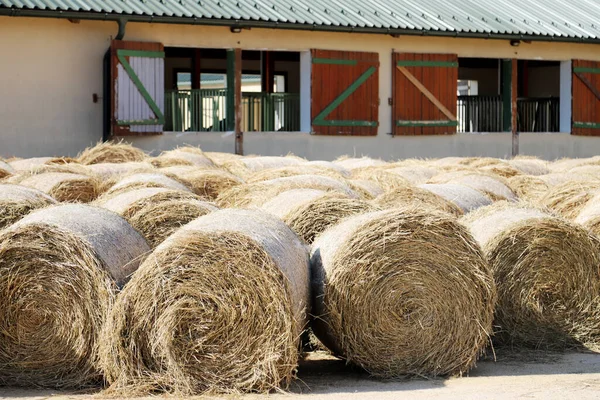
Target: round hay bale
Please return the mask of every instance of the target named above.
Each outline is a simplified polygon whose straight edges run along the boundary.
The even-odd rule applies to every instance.
[[[592,179],[600,180],[600,165],[585,165],[573,168],[567,171],[566,174],[572,175],[583,176],[588,176]]]
[[[45,165],[65,165],[73,163],[76,163],[76,160],[70,158],[64,157],[37,157],[31,158],[21,159],[9,162],[9,165],[17,172],[22,171],[26,171]]]
[[[243,156],[231,153],[215,152],[203,152],[204,155],[210,159],[218,166],[222,166],[228,162],[234,161],[239,159],[243,157]]]
[[[46,165],[42,165],[32,166],[32,169],[19,171],[12,176],[5,180],[9,183],[20,184],[24,180],[32,176],[45,173],[69,173],[90,176],[94,176],[86,167],[78,164],[48,164]]]
[[[523,174],[520,170],[514,167],[506,162],[504,162],[497,164],[489,165],[476,168],[480,171],[491,174],[498,177],[504,178],[508,178]]]
[[[295,189],[281,193],[265,203],[262,209],[278,217],[290,227],[306,244],[311,244],[315,238],[329,227],[334,225],[344,218],[357,214],[372,211],[377,208],[362,200],[355,199],[339,193],[328,193],[320,190],[308,189]]]
[[[172,392],[182,395],[199,394],[207,392],[266,392],[289,383],[294,374],[298,358],[299,337],[306,323],[307,308],[309,304],[309,270],[307,250],[294,233],[278,218],[257,210],[220,210],[194,220],[170,237],[151,254],[119,296],[108,321],[101,350],[105,375],[114,390],[127,390],[133,387],[142,392],[157,390]]]
[[[121,142],[100,142],[94,146],[86,149],[81,153],[79,155],[77,159],[81,164],[89,165],[103,163],[115,163],[138,162],[144,161],[146,154],[140,149],[136,148],[129,144]]]
[[[585,205],[580,211],[577,216],[574,220],[574,222],[583,226],[595,235],[600,237],[600,191],[597,191],[592,198],[587,201]]]
[[[548,165],[549,169],[553,172],[565,172],[572,169],[576,167],[587,165],[600,165],[600,156],[596,156],[589,158],[565,158],[557,160],[553,162]]]
[[[185,185],[175,179],[171,178],[164,174],[157,172],[150,173],[135,173],[121,179],[110,188],[106,193],[120,193],[136,189],[147,187],[161,187],[169,189],[187,192],[191,192],[191,190]]]
[[[468,186],[457,184],[448,183],[446,184],[427,184],[419,185],[418,187],[429,191],[451,202],[460,208],[466,214],[478,208],[490,205],[492,201],[489,197],[478,191]]]
[[[568,182],[581,182],[597,180],[594,176],[585,174],[572,174],[569,172],[563,172],[559,173],[551,173],[547,175],[537,176],[549,185],[549,187],[553,187]]]
[[[335,171],[342,175],[342,176],[347,178],[351,176],[351,172],[345,168],[339,165],[332,162],[320,160],[313,161],[309,161],[304,164],[312,167],[317,167]]]
[[[9,164],[2,160],[0,160],[0,180],[10,176],[15,172],[14,168]]]
[[[204,155],[204,153],[201,149],[200,147],[192,146],[180,146],[170,151],[175,152],[183,152],[200,155]]]
[[[412,206],[418,208],[430,208],[448,213],[455,216],[460,216],[464,214],[463,210],[459,206],[443,197],[429,190],[412,186],[407,186],[391,191],[387,192],[374,200],[374,204],[384,209],[397,208]]]
[[[179,148],[174,150],[163,152],[160,156],[149,159],[151,164],[156,167],[160,168],[178,165],[191,166],[202,168],[216,168],[216,166],[211,159],[210,159],[203,154],[200,149],[184,147],[186,148]]]
[[[551,348],[560,348],[589,340],[587,336],[597,323],[589,314],[598,295],[600,287],[598,268],[600,264],[598,240],[580,227],[530,207],[503,202],[477,211],[463,219],[481,246],[493,270],[498,292],[498,300],[495,325],[499,325],[501,330],[495,336],[498,343]]]
[[[569,220],[575,219],[579,213],[589,200],[593,198],[597,191],[600,190],[600,180],[592,181],[569,181],[551,188],[538,200],[543,207],[546,207]]]
[[[389,165],[389,163],[379,159],[374,159],[367,157],[357,158],[341,157],[332,162],[350,171],[359,168],[383,166]]]
[[[124,163],[103,163],[93,164],[86,167],[89,171],[98,177],[103,181],[110,181],[114,184],[122,177],[136,173],[156,172],[156,170],[150,163],[144,162],[126,162]]]
[[[519,171],[524,174],[536,176],[549,174],[550,170],[547,162],[539,159],[533,158],[526,158],[518,157],[508,161],[508,164]]]
[[[314,189],[328,191],[336,191],[358,199],[359,195],[354,191],[345,183],[326,176],[312,175],[298,175],[259,182],[242,184],[234,187],[221,193],[217,199],[217,205],[222,208],[235,207],[246,207],[256,205],[261,205],[267,200],[285,191],[293,189]]]
[[[352,170],[352,178],[354,179],[372,181],[385,191],[393,190],[400,187],[404,187],[410,184],[410,182],[399,174],[390,171],[381,167],[365,167],[363,168],[356,168]]]
[[[332,169],[328,169],[312,165],[312,166],[307,165],[308,163],[297,165],[263,170],[247,175],[246,182],[251,183],[264,181],[279,178],[300,175],[319,175],[328,176],[340,180],[344,179],[343,175]]]
[[[388,172],[398,175],[414,185],[424,183],[431,178],[439,173],[437,169],[422,165],[412,165],[410,166],[401,166],[387,169]]]
[[[472,159],[473,158],[467,157],[446,157],[438,159],[432,161],[432,164],[436,166],[451,166],[468,164]]]
[[[44,193],[38,190],[18,185],[6,184],[0,184],[0,230],[14,223],[34,210],[56,204],[56,200]]]
[[[288,166],[297,166],[305,163],[307,161],[294,157],[288,157],[261,156],[259,157],[253,157],[237,159],[226,163],[222,166],[232,173],[240,177],[245,178],[252,174],[263,170],[270,169],[280,168]]]
[[[538,199],[548,191],[551,186],[538,176],[522,175],[518,175],[508,179],[508,184],[511,189],[520,199],[530,201]]]
[[[99,194],[99,181],[92,177],[79,174],[56,172],[49,172],[32,175],[20,181],[21,185],[33,188],[41,191],[49,195],[60,202],[78,202],[87,203],[94,200]]]
[[[361,180],[351,179],[346,181],[350,188],[354,191],[359,194],[361,198],[371,200],[379,196],[385,192],[384,189],[375,182],[370,180]]]
[[[101,329],[114,298],[118,286],[122,286],[137,267],[141,257],[150,250],[144,239],[123,219],[110,211],[85,205],[57,205],[33,212],[0,233],[0,342],[2,346],[0,353],[0,385],[12,385],[74,388],[101,384],[101,374],[98,368],[98,343]]]
[[[230,188],[245,183],[242,179],[226,171],[217,169],[206,170],[195,167],[183,166],[173,166],[160,169],[161,172],[175,177],[189,188],[196,194],[211,200],[215,200],[220,193]]]
[[[95,205],[108,209],[124,217],[137,231],[141,233],[152,247],[156,247],[175,231],[191,221],[203,215],[218,210],[215,206],[203,200],[198,196],[191,193],[165,189],[166,188],[141,188],[141,189],[126,191],[119,194],[107,194],[97,201]]]
[[[316,239],[312,247],[312,272],[314,332],[325,345],[352,364],[358,365],[374,375],[383,377],[456,375],[466,372],[473,366],[489,340],[492,328],[495,291],[491,272],[477,244],[465,228],[453,217],[447,214],[413,208],[406,208],[367,213],[347,219],[327,231]]]
[[[505,179],[498,176],[494,176],[489,174],[459,171],[455,171],[437,175],[429,180],[428,183],[450,183],[461,184],[477,190],[485,194],[493,200],[505,200],[516,201],[517,197],[516,196],[509,187]]]

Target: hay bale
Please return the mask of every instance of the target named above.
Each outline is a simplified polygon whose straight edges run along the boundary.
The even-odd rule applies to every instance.
[[[21,185],[33,188],[41,191],[49,195],[60,202],[78,202],[87,203],[94,200],[100,193],[99,189],[100,185],[98,180],[92,177],[80,174],[56,172],[49,172],[32,175],[20,181]]]
[[[117,287],[122,286],[137,267],[141,257],[150,250],[143,238],[123,219],[110,211],[85,205],[59,205],[34,212],[0,232],[0,344],[0,385],[12,385],[74,388],[100,384],[101,376],[98,366],[98,343],[101,327],[113,302]]]
[[[536,158],[529,158],[517,157],[508,161],[508,164],[519,171],[524,174],[536,176],[549,174],[550,170],[547,162]]]
[[[514,167],[506,162],[501,162],[503,163],[479,167],[478,170],[480,171],[491,174],[498,177],[504,178],[508,178],[523,174],[520,170]]]
[[[34,210],[56,204],[56,200],[41,191],[19,185],[5,184],[0,184],[0,230],[14,223]]]
[[[553,187],[568,182],[582,182],[596,180],[595,176],[584,174],[572,174],[569,172],[562,172],[558,173],[551,173],[547,175],[543,175],[538,177],[549,185],[549,187]]]
[[[265,203],[262,209],[278,217],[290,227],[306,244],[311,244],[315,237],[319,235],[329,227],[334,225],[344,218],[357,214],[375,210],[374,206],[364,201],[352,198],[339,193],[328,193],[320,190],[308,189],[295,189],[281,193]]]
[[[110,188],[106,193],[120,193],[136,189],[147,187],[158,187],[187,192],[191,192],[191,190],[184,184],[164,174],[157,172],[152,172],[150,173],[135,173],[121,179]]]
[[[146,154],[140,149],[136,148],[129,144],[121,142],[100,142],[92,147],[86,149],[81,153],[79,155],[77,159],[81,164],[89,165],[103,163],[115,163],[138,162],[144,161]]]
[[[585,205],[580,211],[574,220],[574,222],[583,226],[595,235],[600,237],[600,190],[594,193],[592,198],[587,201]]]
[[[578,167],[572,168],[565,173],[571,175],[584,176],[588,176],[592,179],[600,180],[600,165],[584,165]]]
[[[358,365],[374,375],[384,377],[400,377],[406,375],[429,376],[462,374],[472,367],[483,350],[491,334],[495,294],[492,275],[481,251],[466,229],[448,214],[409,208],[367,213],[349,218],[317,238],[312,247],[312,273],[314,332],[325,345],[352,364]]]
[[[86,167],[78,164],[45,164],[43,165],[32,166],[30,170],[22,170],[17,172],[12,176],[6,179],[7,183],[20,184],[24,180],[34,175],[46,173],[67,173],[91,176],[94,176]]]
[[[235,161],[243,157],[243,156],[231,153],[215,152],[203,152],[204,155],[210,159],[218,166],[222,166],[228,162]]]
[[[522,175],[518,175],[508,179],[508,184],[512,191],[522,200],[533,201],[541,197],[548,191],[550,186],[542,179],[538,176]]]
[[[141,233],[152,247],[156,247],[175,231],[191,221],[203,215],[218,210],[215,206],[203,200],[198,196],[191,193],[171,190],[164,188],[143,188],[135,190],[131,190],[115,194],[108,194],[97,200],[95,205],[112,211],[124,217],[137,231]]]
[[[305,163],[306,161],[296,157],[287,156],[285,157],[262,156],[258,157],[253,157],[237,159],[226,163],[222,166],[232,173],[240,177],[245,178],[252,174],[263,170],[270,169],[280,168],[288,166],[297,166]]]
[[[332,162],[350,171],[359,168],[383,166],[389,165],[388,163],[382,160],[378,159],[374,159],[367,157],[357,158],[341,157]]]
[[[495,325],[499,325],[501,330],[495,336],[497,343],[550,348],[561,348],[580,342],[586,342],[599,316],[590,319],[591,308],[597,298],[600,287],[598,268],[600,261],[597,240],[582,228],[528,206],[510,204],[504,202],[480,210],[464,218],[463,222],[467,225],[481,246],[493,270],[498,292],[498,300]]]
[[[299,338],[306,322],[306,309],[309,304],[309,271],[307,250],[294,233],[277,218],[257,210],[221,210],[197,219],[181,229],[158,247],[139,269],[120,295],[108,321],[102,345],[102,358],[106,377],[114,390],[145,392],[160,390],[185,395],[213,392],[266,392],[289,383],[297,366]]]
[[[508,186],[508,182],[504,179],[498,176],[494,176],[490,174],[461,171],[456,171],[437,175],[429,180],[428,183],[453,183],[467,186],[482,192],[493,200],[505,200],[516,201],[517,197]]]
[[[339,165],[332,162],[320,160],[313,161],[309,161],[304,164],[311,167],[317,167],[335,171],[342,175],[342,176],[347,178],[351,176],[351,172],[345,168]]]
[[[193,166],[201,168],[217,168],[213,161],[204,155],[200,149],[191,147],[184,147],[173,150],[164,152],[157,157],[149,159],[152,165],[158,168],[180,165],[187,166]]]
[[[418,187],[429,191],[451,202],[460,208],[466,214],[478,208],[492,204],[492,200],[482,193],[468,186],[457,184],[448,183],[446,184],[427,184],[419,185]]]
[[[4,161],[0,159],[0,180],[10,176],[16,171],[14,169],[11,165]]]
[[[354,191],[359,194],[361,198],[365,199],[370,200],[374,199],[384,193],[384,189],[375,182],[374,181],[366,180],[351,179],[346,181],[349,187]]]
[[[354,191],[345,183],[326,176],[312,175],[299,175],[290,177],[278,178],[262,182],[250,183],[236,186],[220,194],[216,201],[218,206],[222,208],[233,207],[246,207],[256,205],[260,206],[266,201],[285,191],[293,189],[314,189],[328,191],[336,191],[358,199],[359,195]]]
[[[195,167],[183,166],[173,166],[171,167],[161,168],[159,172],[175,177],[189,188],[196,194],[211,200],[215,200],[221,192],[243,183],[242,179],[226,171],[217,169],[212,169],[208,170]]]
[[[352,170],[352,179],[372,181],[385,191],[393,190],[400,187],[404,187],[411,184],[410,182],[399,174],[390,171],[381,167],[366,167],[362,168],[356,168]]]
[[[22,171],[26,171],[45,165],[65,165],[77,162],[74,159],[65,157],[35,157],[33,158],[21,159],[9,162],[9,165],[17,172]]]
[[[597,156],[589,158],[565,158],[557,160],[549,164],[548,166],[552,172],[565,172],[570,170],[576,167],[587,165],[600,165],[600,156]]]
[[[463,210],[459,206],[443,197],[429,190],[413,186],[407,186],[391,191],[387,192],[374,200],[374,204],[384,209],[397,208],[410,206],[418,208],[430,208],[448,213],[455,216],[460,216],[464,214]]]
[[[592,181],[569,181],[551,188],[539,199],[539,203],[544,207],[546,207],[569,220],[575,219],[589,200],[593,198],[597,191],[600,190],[600,180]]]
[[[245,180],[247,183],[259,182],[279,178],[300,175],[319,175],[328,176],[340,180],[344,179],[343,175],[342,175],[335,170],[320,167],[312,165],[312,166],[307,163],[303,164],[262,170],[254,173],[248,174]]]
[[[430,167],[422,165],[413,165],[409,166],[400,166],[387,169],[388,172],[398,175],[414,185],[425,183],[431,178],[439,173],[437,169]]]
[[[85,168],[98,177],[103,181],[110,181],[114,183],[123,177],[135,173],[143,173],[157,171],[150,163],[144,162],[126,162],[124,163],[103,163],[93,164],[85,167]]]

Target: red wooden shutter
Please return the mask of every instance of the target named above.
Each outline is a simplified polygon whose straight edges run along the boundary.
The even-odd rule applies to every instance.
[[[164,46],[160,43],[135,42],[113,40],[111,47],[111,74],[112,78],[111,91],[111,103],[112,135],[147,134],[162,134],[164,123]]]
[[[315,134],[328,135],[377,135],[378,124],[379,92],[379,57],[377,53],[312,50],[312,76],[311,103],[312,129]]]
[[[393,112],[393,135],[434,135],[455,133],[458,124],[456,116],[457,104],[458,57],[453,54],[427,54],[393,53]]]
[[[572,60],[572,67],[572,134],[594,136],[600,134],[600,62],[579,60]]]

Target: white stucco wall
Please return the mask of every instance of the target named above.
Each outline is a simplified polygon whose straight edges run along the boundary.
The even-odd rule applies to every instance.
[[[290,152],[310,158],[332,159],[341,154],[352,154],[386,158],[484,155],[509,156],[511,139],[509,134],[468,134],[438,137],[390,137],[392,119],[387,100],[391,95],[392,51],[435,53],[455,52],[461,57],[477,57],[555,60],[583,59],[600,60],[600,46],[579,44],[539,42],[513,47],[507,41],[493,40],[419,37],[308,32],[260,29],[245,30],[237,35],[227,28],[157,24],[128,23],[125,40],[162,42],[165,46],[259,49],[305,51],[314,48],[357,51],[375,51],[380,53],[380,84],[379,135],[375,137],[330,137],[312,136],[307,133],[246,133],[244,146],[247,154],[285,154]],[[102,95],[102,58],[117,30],[117,23],[84,21],[75,24],[65,20],[0,17],[0,46],[4,55],[0,67],[2,86],[0,93],[0,156],[74,155],[83,148],[100,140],[102,133],[102,102],[92,103],[92,94]],[[521,134],[520,152],[550,158],[566,156],[583,156],[600,153],[600,138],[586,138],[560,134]],[[163,150],[185,143],[196,144],[208,150],[233,151],[233,137],[210,133],[182,135],[168,134],[160,136],[128,138],[147,150]]]

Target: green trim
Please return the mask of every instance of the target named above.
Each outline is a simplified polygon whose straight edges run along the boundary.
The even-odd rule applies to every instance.
[[[397,66],[410,67],[439,67],[458,68],[458,62],[436,61],[427,61],[405,60],[401,60],[397,62]]]
[[[153,58],[165,58],[165,52],[155,51],[132,50],[124,49],[117,49],[117,55],[122,56],[136,57]]]
[[[342,65],[353,65],[353,66],[357,65],[357,60],[334,59],[321,58],[313,58],[312,61],[313,64],[321,64]]]
[[[595,129],[600,129],[600,123],[588,122],[573,122],[573,127],[576,128]]]
[[[144,120],[138,121],[137,125],[153,122],[154,125],[160,125],[165,123],[164,115],[154,100],[148,92],[131,66],[126,58],[124,54],[117,50],[117,56],[119,61],[150,108],[154,113],[158,120]],[[120,125],[120,120],[116,123]]]
[[[574,69],[573,67],[573,72],[578,73],[585,73],[600,74],[600,68],[582,67],[575,67]]]
[[[351,127],[355,126],[366,127],[374,127],[378,126],[378,122],[371,121],[349,120],[320,120],[318,121],[316,120],[312,122],[314,126],[342,126]]]
[[[162,122],[156,119],[154,120],[148,119],[150,120],[121,120],[117,121],[117,125],[119,126],[138,125],[164,125],[164,121]]]
[[[458,126],[458,121],[445,120],[423,121],[396,120],[396,126],[401,127],[454,127]]]
[[[326,121],[325,118],[330,114],[344,101],[353,93],[371,76],[376,72],[377,68],[372,66],[371,66],[355,81],[314,118],[313,125],[320,126],[378,126],[376,125],[351,125],[351,123],[356,122],[364,123],[370,121],[356,121],[348,120]],[[370,122],[376,124],[378,122]]]

